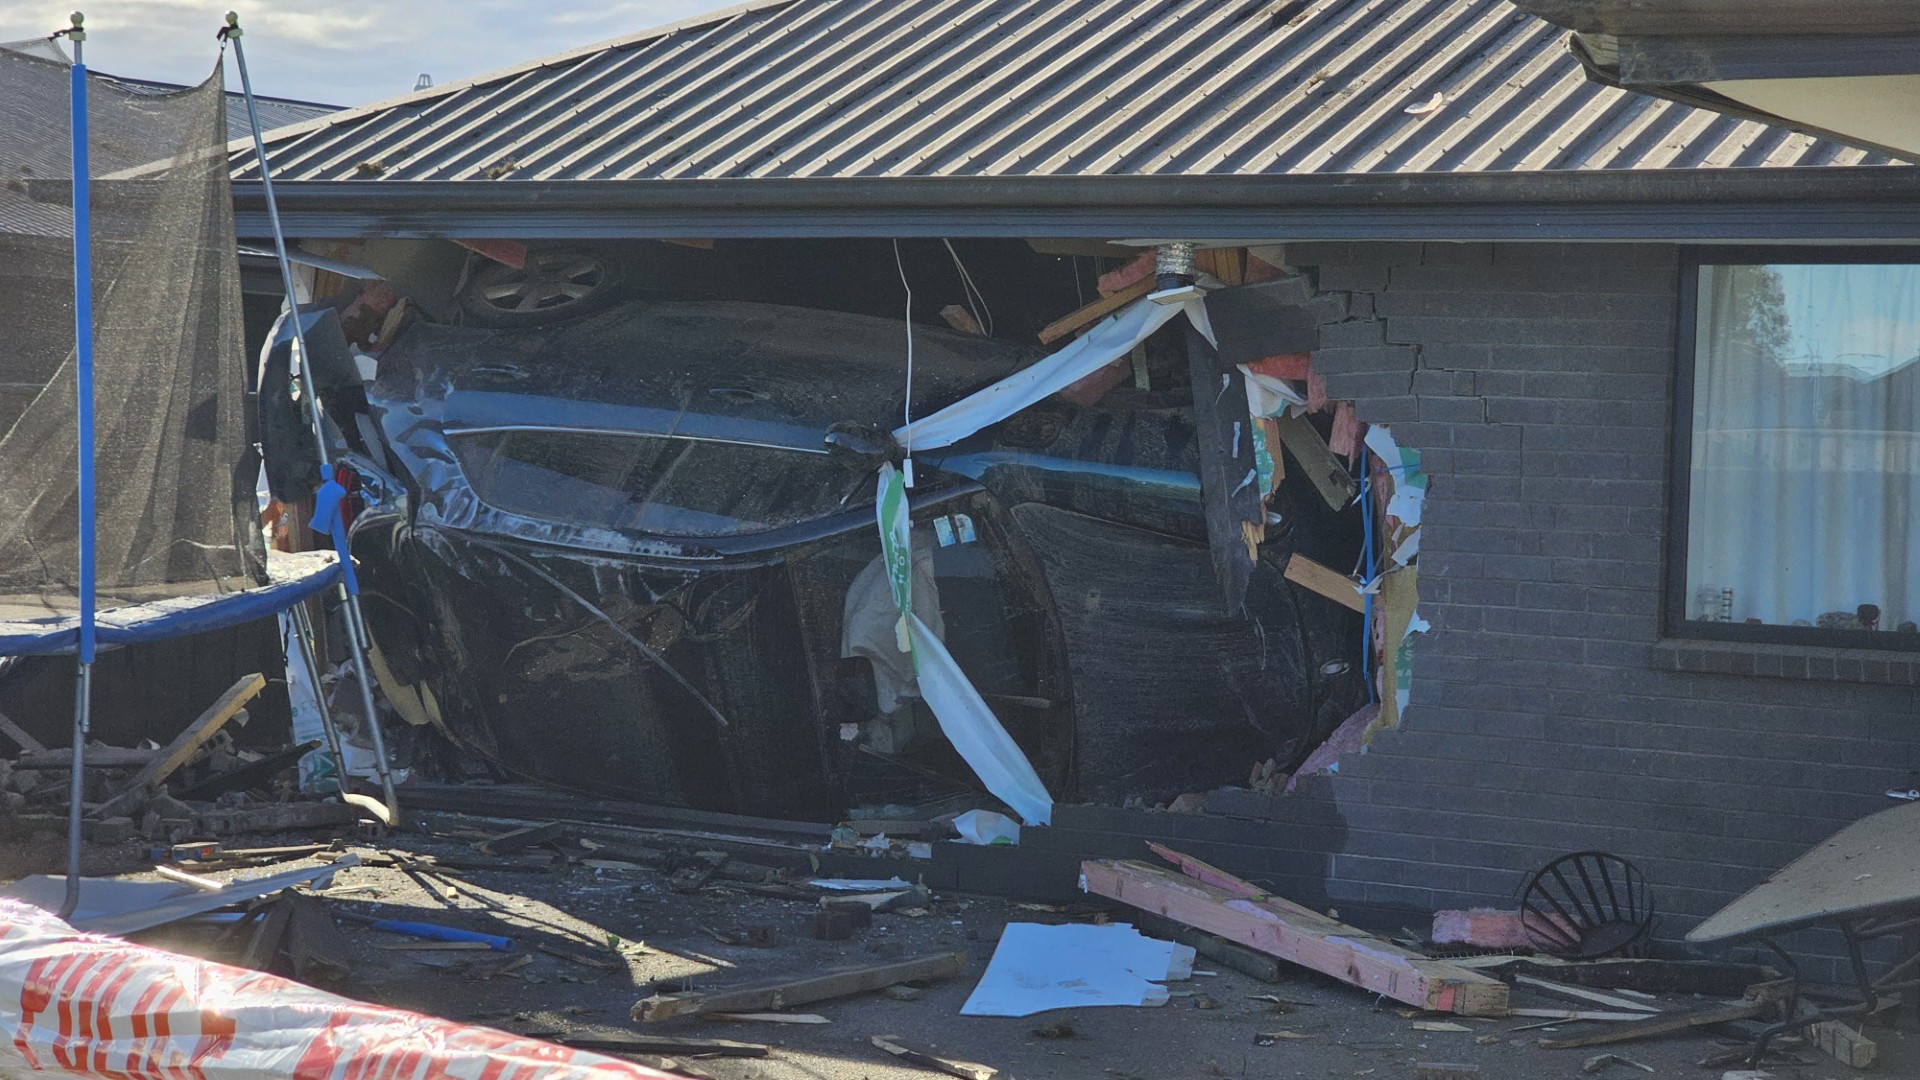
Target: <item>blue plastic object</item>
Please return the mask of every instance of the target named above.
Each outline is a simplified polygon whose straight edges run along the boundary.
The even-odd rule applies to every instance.
[[[477,942],[486,944],[495,951],[513,951],[514,941],[510,938],[451,928],[429,923],[395,920],[374,920],[369,926],[378,931],[407,935],[429,940],[451,942]]]

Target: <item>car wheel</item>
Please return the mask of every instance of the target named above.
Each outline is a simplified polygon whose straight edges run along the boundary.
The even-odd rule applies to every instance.
[[[501,327],[533,325],[583,314],[605,305],[613,299],[623,279],[619,263],[608,253],[594,248],[570,246],[530,250],[521,269],[490,261],[475,275],[462,295],[462,306],[471,321],[480,325]]]

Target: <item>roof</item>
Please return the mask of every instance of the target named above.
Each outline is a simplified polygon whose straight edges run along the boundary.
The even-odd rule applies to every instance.
[[[1500,0],[859,0],[765,0],[579,51],[285,128],[268,136],[276,181],[425,181],[722,180],[875,177],[1316,176],[1658,171],[1878,164],[1886,158],[1816,138],[1591,83],[1565,47],[1563,31]],[[250,147],[235,145],[236,179],[258,176]]]
[[[341,106],[294,99],[256,95],[254,99],[262,130],[267,131],[299,123],[339,111]],[[229,136],[234,139],[249,139],[253,132],[243,93],[236,91],[226,91],[226,122]],[[107,75],[109,79],[135,94],[163,95],[185,89],[183,85]]]

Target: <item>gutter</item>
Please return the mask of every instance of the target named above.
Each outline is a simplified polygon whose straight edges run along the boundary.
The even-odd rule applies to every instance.
[[[872,236],[1159,238],[1214,241],[1425,240],[1868,242],[1920,241],[1920,167],[1811,167],[1520,173],[1027,177],[906,177],[805,179],[481,181],[280,181],[274,186],[288,233],[304,237],[513,238],[855,237]],[[257,238],[268,230],[259,182],[238,180],[232,184],[239,235]]]

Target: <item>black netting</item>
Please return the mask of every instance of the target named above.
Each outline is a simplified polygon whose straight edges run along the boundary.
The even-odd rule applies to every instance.
[[[255,470],[246,429],[239,279],[226,165],[225,97],[219,68],[202,85],[174,93],[131,92],[109,79],[90,77],[88,95],[95,342],[96,571],[101,605],[239,590],[264,580],[264,550],[252,519]],[[0,610],[12,618],[74,610],[77,584],[77,426],[75,402],[69,66],[57,51],[0,45],[0,431]]]

